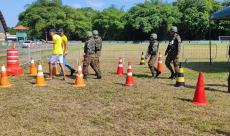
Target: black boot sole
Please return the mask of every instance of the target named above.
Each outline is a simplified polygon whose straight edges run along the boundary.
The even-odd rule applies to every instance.
[[[156,78],[162,73],[160,72],[156,74],[155,78]]]

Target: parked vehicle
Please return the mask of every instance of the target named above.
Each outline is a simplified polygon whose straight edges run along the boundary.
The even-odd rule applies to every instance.
[[[34,44],[33,41],[26,41],[22,44],[22,48],[26,48],[30,47],[30,46],[32,42],[33,46],[34,48]]]

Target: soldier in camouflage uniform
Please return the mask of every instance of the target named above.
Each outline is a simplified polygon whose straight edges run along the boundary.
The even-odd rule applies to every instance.
[[[165,57],[167,55],[165,63],[167,67],[171,72],[171,76],[168,78],[173,79],[175,79],[179,70],[179,56],[181,49],[181,39],[179,35],[177,33],[178,31],[176,26],[172,26],[170,30],[171,34],[169,41],[169,43],[165,53]],[[172,60],[173,62],[175,73],[174,72],[170,64],[171,62]]]
[[[94,60],[95,64],[98,68],[98,70],[100,73],[101,74],[99,62],[99,59],[101,55],[102,45],[102,41],[101,37],[98,36],[98,31],[96,30],[93,31],[93,35],[95,42],[95,59]]]
[[[87,30],[86,35],[87,40],[84,47],[84,53],[85,53],[84,57],[83,66],[84,80],[87,80],[87,76],[88,66],[91,65],[94,70],[95,72],[96,70],[97,76],[98,80],[99,79],[101,78],[101,74],[98,72],[98,68],[96,66],[94,62],[95,54],[95,41],[92,37],[92,32],[88,31]]]
[[[150,58],[148,64],[150,70],[152,74],[153,75],[149,78],[152,79],[153,79],[159,76],[162,73],[155,67],[154,66],[154,65],[157,59],[158,50],[159,48],[159,44],[157,40],[157,34],[154,33],[150,35],[150,41],[146,55],[145,59],[149,58],[147,57],[150,56]],[[156,72],[156,77],[155,74],[155,70]]]

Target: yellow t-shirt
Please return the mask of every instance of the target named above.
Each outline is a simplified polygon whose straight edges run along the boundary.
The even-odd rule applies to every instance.
[[[59,35],[55,35],[51,38],[54,38],[52,39],[57,41],[56,42],[53,46],[53,54],[63,54],[62,45],[62,40],[60,36]]]
[[[64,35],[61,37],[63,45],[62,51],[63,49],[63,54],[64,52],[66,47],[66,43],[68,40],[66,36]],[[68,50],[66,50],[66,53],[68,53]]]

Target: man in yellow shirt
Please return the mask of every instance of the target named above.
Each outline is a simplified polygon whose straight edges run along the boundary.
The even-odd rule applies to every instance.
[[[46,43],[53,44],[53,53],[49,61],[49,77],[45,79],[48,80],[52,80],[52,76],[53,64],[55,63],[59,63],[60,66],[62,71],[63,71],[63,80],[66,80],[65,74],[65,70],[63,64],[63,57],[62,42],[61,37],[58,35],[56,35],[56,31],[54,29],[50,29],[49,34],[52,38],[52,41],[44,41],[46,40],[42,39],[41,38],[42,42]]]
[[[63,66],[69,68],[69,69],[71,72],[71,77],[75,72],[76,70],[71,67],[66,61],[66,57],[68,53],[68,40],[66,36],[64,34],[64,30],[62,29],[61,28],[58,32],[58,33],[62,40],[63,45],[62,50],[63,48]],[[62,70],[60,73],[60,76],[64,75],[63,74]]]

